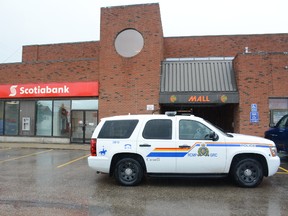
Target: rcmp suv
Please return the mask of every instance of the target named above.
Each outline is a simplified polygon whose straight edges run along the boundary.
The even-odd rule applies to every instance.
[[[114,177],[120,185],[130,186],[139,184],[145,175],[153,177],[191,177],[195,176],[206,177],[219,177],[231,175],[238,185],[244,187],[255,187],[260,184],[264,176],[272,176],[277,172],[280,162],[275,145],[272,141],[258,137],[235,134],[227,134],[203,119],[192,115],[177,115],[173,112],[163,115],[132,115],[108,117],[102,119],[92,135],[91,143],[91,156],[88,157],[88,166],[100,173],[107,173]]]

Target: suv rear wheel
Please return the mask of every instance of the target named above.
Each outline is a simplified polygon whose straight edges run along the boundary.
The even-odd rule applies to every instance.
[[[254,159],[250,158],[246,158],[241,160],[237,162],[236,163],[233,169],[232,174],[236,183],[240,186],[243,187],[255,187],[259,185],[262,181],[263,177],[263,168],[260,162]]]
[[[134,186],[140,183],[143,177],[143,169],[139,162],[136,160],[132,158],[124,158],[120,160],[119,160],[116,165],[114,175],[117,182],[122,185],[127,186]]]

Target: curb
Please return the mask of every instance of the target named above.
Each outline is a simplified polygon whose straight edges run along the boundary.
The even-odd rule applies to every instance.
[[[59,144],[55,143],[51,144],[35,143],[0,143],[0,149],[15,148],[27,148],[46,149],[52,149],[71,150],[81,150],[90,151],[90,145],[88,144]]]

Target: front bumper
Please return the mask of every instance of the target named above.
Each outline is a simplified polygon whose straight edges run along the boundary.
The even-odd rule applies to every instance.
[[[268,176],[272,176],[273,175],[278,171],[280,164],[280,159],[277,155],[276,157],[273,157],[269,158],[268,165]]]

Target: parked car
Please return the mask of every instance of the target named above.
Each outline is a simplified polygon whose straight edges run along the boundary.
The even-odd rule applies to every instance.
[[[231,175],[239,186],[246,187],[255,187],[261,183],[264,176],[272,176],[277,172],[280,162],[274,142],[270,140],[259,137],[236,134],[226,134],[210,123],[201,118],[191,115],[176,115],[176,113],[168,113],[165,115],[131,115],[110,117],[102,119],[96,128],[92,136],[91,143],[91,156],[88,157],[88,166],[100,173],[107,173],[115,177],[119,184],[127,186],[131,186],[139,184],[145,175],[153,177],[222,177]]]
[[[272,140],[276,145],[278,151],[283,151],[288,152],[288,115],[284,115],[277,123],[276,125],[269,128],[270,129],[265,132],[265,138]]]

